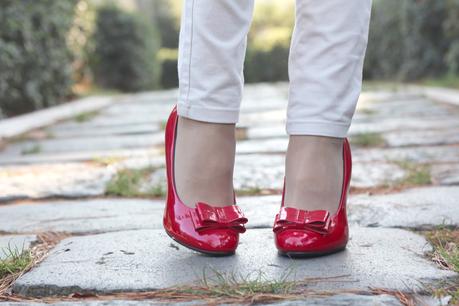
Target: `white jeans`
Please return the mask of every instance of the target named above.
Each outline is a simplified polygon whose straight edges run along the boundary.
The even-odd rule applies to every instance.
[[[371,0],[296,0],[296,21],[290,50],[289,67],[290,90],[287,117],[287,132],[291,135],[313,135],[335,137],[345,137],[349,128],[361,90],[363,63],[368,37],[368,32],[371,9]],[[184,0],[184,7],[180,37],[179,64],[178,63],[180,90],[178,105],[178,115],[196,120],[217,123],[237,123],[244,79],[243,74],[243,66],[246,48],[246,39],[253,13],[254,0]]]

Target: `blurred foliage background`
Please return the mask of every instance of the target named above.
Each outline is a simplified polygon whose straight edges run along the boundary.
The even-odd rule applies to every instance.
[[[109,91],[131,92],[163,88],[172,88],[178,85],[176,69],[181,0],[68,0],[64,1],[46,0],[1,0],[0,8],[0,116],[12,116],[62,103],[74,97]],[[433,80],[439,84],[458,86],[459,62],[459,0],[375,0],[364,74],[367,80],[418,81]],[[254,18],[250,33],[245,67],[246,83],[288,81],[287,65],[290,39],[294,22],[294,0],[257,0]]]

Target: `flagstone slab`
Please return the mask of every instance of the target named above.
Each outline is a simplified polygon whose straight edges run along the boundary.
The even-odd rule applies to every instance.
[[[318,298],[312,298],[302,299],[295,301],[288,301],[271,304],[269,305],[282,306],[300,306],[304,305],[309,306],[321,306],[325,305],[330,306],[347,306],[351,305],[374,306],[400,306],[402,305],[398,299],[393,296],[387,295],[381,295],[371,296],[367,295],[347,294],[338,294],[328,297]]]
[[[4,150],[0,152],[0,155],[32,155],[38,153],[54,153],[69,152],[92,151],[112,150],[119,149],[149,148],[163,143],[164,141],[164,134],[161,132],[154,134],[126,135],[117,135],[96,137],[92,137],[47,139],[36,141],[25,141],[8,145]]]
[[[58,197],[69,197],[73,198],[80,197],[101,195],[105,193],[105,186],[115,173],[114,167],[107,167],[94,164],[74,163],[63,163],[61,164],[46,164],[23,166],[0,167],[0,202],[18,199]]]
[[[95,96],[83,98],[69,103],[66,103],[49,108],[35,111],[31,113],[18,116],[11,118],[1,120],[0,125],[0,138],[7,138],[14,137],[34,129],[40,128],[44,126],[52,124],[60,120],[67,119],[78,114],[90,111],[95,111],[117,102],[122,98],[118,97],[112,97]]]
[[[14,255],[16,253],[20,253],[25,250],[29,249],[32,243],[36,241],[36,235],[3,235],[5,236],[0,235],[0,260],[3,260],[7,258],[11,255],[11,251]]]
[[[104,126],[89,126],[85,124],[77,125],[73,127],[66,128],[61,125],[56,125],[52,127],[46,129],[46,132],[54,138],[64,138],[89,137],[119,135],[142,134],[151,134],[159,132],[161,129],[160,124],[151,122],[152,123],[134,124],[126,125]]]
[[[374,113],[374,117],[385,117],[392,118],[396,117],[401,118],[424,117],[440,116],[451,117],[451,107],[440,103],[436,103],[428,99],[416,96],[404,98],[396,97],[390,102],[378,103],[368,103],[365,108],[367,110]]]
[[[385,133],[395,131],[418,131],[418,133],[422,135],[427,130],[438,130],[443,129],[445,130],[453,128],[459,128],[459,116],[455,115],[451,115],[450,118],[445,118],[444,116],[438,117],[414,118],[410,118],[410,120],[406,120],[406,118],[373,118],[370,116],[368,121],[354,120],[350,128],[349,133],[351,135],[355,135],[365,133]]]
[[[42,153],[23,155],[11,155],[7,156],[0,154],[0,165],[4,166],[36,164],[44,163],[51,164],[56,163],[77,162],[96,161],[106,159],[110,160],[117,159],[140,158],[148,158],[153,157],[161,159],[164,163],[163,151],[162,147],[146,148],[120,149],[112,150],[101,150],[79,151],[70,152],[48,153]]]
[[[101,199],[71,200],[43,200],[39,203],[33,202],[24,202],[12,205],[0,205],[0,232],[24,233],[50,231],[65,232],[76,234],[99,233],[139,229],[162,229],[162,223],[165,201],[159,200],[109,198]],[[250,219],[249,228],[266,227],[268,228],[272,226],[273,219],[279,208],[281,198],[278,194],[273,196],[245,197],[238,197],[238,203],[246,215]]]
[[[248,155],[237,155],[236,160],[234,176],[234,180],[235,188],[239,190],[244,190],[257,188],[260,189],[273,189],[282,190],[285,172],[285,156],[272,154],[250,154]],[[395,182],[403,178],[407,173],[397,165],[388,163],[379,163],[375,164],[369,163],[354,163],[353,168],[353,175],[351,183],[351,187],[364,188],[377,187],[389,183]]]
[[[402,306],[399,300],[393,296],[387,295],[368,295],[346,294],[337,294],[337,295],[322,297],[315,297],[301,298],[297,300],[291,300],[280,302],[269,303],[269,305],[276,306],[320,306],[324,305],[331,306],[347,306],[351,305],[372,306]],[[2,303],[2,306],[45,306],[49,305],[60,306],[135,306],[157,306],[166,305],[180,306],[203,305],[207,305],[208,304],[206,300],[185,302],[175,302],[168,300],[162,300],[158,301],[152,300],[126,300],[100,301],[82,300],[84,301],[47,303],[48,304],[29,302],[10,302]],[[235,306],[246,305],[244,304],[230,304]],[[221,305],[230,305],[228,304],[218,304]]]
[[[43,201],[39,203],[29,202],[25,202],[21,204],[7,205],[0,205],[0,232],[26,233],[51,231],[77,234],[98,233],[127,230],[140,229],[158,229],[162,228],[162,219],[164,207],[164,201],[160,200],[128,199],[119,199],[103,198],[105,199]]]
[[[405,118],[376,118],[368,117],[368,120],[358,119],[354,120],[350,128],[349,133],[350,137],[361,134],[370,133],[390,133],[382,135],[387,139],[389,146],[426,145],[457,143],[459,136],[457,136],[459,128],[459,116],[453,114],[450,118],[438,117],[416,118],[410,118],[410,121]],[[271,124],[261,124],[249,126],[247,132],[247,138],[252,139],[259,139],[288,137],[284,123],[273,123]],[[426,140],[425,132],[429,135]],[[400,133],[401,137],[397,138]]]
[[[383,135],[387,145],[392,147],[413,146],[440,145],[459,144],[459,129],[447,129],[443,130],[439,130],[413,131],[403,131],[387,133]]]
[[[287,149],[288,143],[288,138],[271,138],[267,139],[261,139],[240,141],[236,147],[236,154],[245,154],[268,153],[285,153]]]
[[[274,190],[281,191],[283,188],[285,172],[285,156],[276,154],[250,154],[248,155],[237,155],[236,158],[234,176],[234,188],[238,191],[258,194],[266,190]],[[353,174],[351,182],[351,187],[356,188],[374,188],[388,184],[394,184],[405,177],[406,173],[399,165],[381,162],[376,164],[370,163],[353,163]],[[166,173],[165,167],[155,171],[144,183],[143,189],[146,190],[159,187],[166,191],[167,186]]]
[[[252,126],[285,123],[286,119],[286,111],[284,108],[282,109],[258,110],[257,112],[245,112],[240,114],[239,123],[237,124],[244,126]]]
[[[459,163],[455,164],[448,164],[432,165],[431,168],[431,173],[432,179],[435,184],[442,185],[459,185]]]
[[[0,206],[0,231],[6,232],[25,233],[47,231],[67,232],[76,234],[99,233],[117,231],[141,229],[162,229],[162,221],[164,206],[164,200],[105,198],[106,199],[43,201],[39,203],[31,203],[25,202],[20,204]],[[459,187],[430,187],[410,190],[400,193],[374,196],[362,195],[352,195],[349,199],[349,222],[366,226],[397,227],[431,227],[437,225],[448,224],[459,225],[459,215],[458,202],[459,196]],[[238,204],[249,219],[248,228],[271,228],[275,214],[279,211],[281,200],[281,195],[271,195],[267,196],[238,197]]]
[[[432,249],[423,237],[408,231],[397,229],[365,228],[353,227],[351,231],[351,240],[346,251],[325,257],[305,260],[294,260],[279,256],[274,247],[272,229],[254,229],[241,236],[241,243],[238,249],[237,255],[225,258],[214,258],[200,255],[175,243],[161,230],[138,230],[68,238],[60,242],[44,261],[28,273],[19,278],[12,288],[15,293],[31,296],[65,295],[75,292],[103,292],[155,290],[185,284],[199,284],[204,272],[211,283],[215,271],[239,275],[251,278],[257,277],[257,271],[263,271],[266,279],[273,280],[278,279],[290,271],[292,279],[309,279],[308,288],[323,290],[383,288],[394,290],[414,290],[425,284],[456,277],[456,273],[440,269],[422,255]]]
[[[451,225],[455,226],[459,225],[459,187],[425,187],[407,190],[399,193],[372,196],[362,195],[352,197],[349,206],[349,216],[350,222],[358,224],[362,226],[386,227],[427,228],[442,225]]]
[[[164,300],[160,300],[156,301],[152,300],[93,300],[83,299],[80,301],[66,301],[50,303],[30,302],[4,302],[0,305],[5,306],[46,306],[50,305],[57,306],[162,306],[166,305],[179,306],[183,306],[206,305],[201,301],[179,302],[175,302]]]
[[[455,145],[451,145],[449,146],[429,146],[417,147],[395,148],[361,148],[353,146],[352,152],[353,162],[359,162],[402,161],[406,161],[416,163],[459,163],[459,146]]]

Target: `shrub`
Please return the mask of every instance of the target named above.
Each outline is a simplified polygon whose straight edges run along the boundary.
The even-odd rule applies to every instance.
[[[72,23],[75,1],[66,1],[44,0],[37,1],[21,0],[2,0],[0,13],[0,107],[5,116],[12,116],[59,104],[70,92],[72,83],[71,78],[72,73],[71,68],[72,57],[67,45],[66,36]]]
[[[253,37],[249,44],[245,64],[245,79],[247,83],[284,81],[288,80],[288,60],[291,35],[291,29],[287,27],[272,27],[263,30],[259,35]]]
[[[370,26],[370,31],[366,57],[364,68],[364,74],[366,78],[377,79],[382,79],[398,77],[399,70],[403,62],[403,56],[402,33],[401,29],[402,23],[402,19],[400,7],[400,0],[385,0],[379,1],[374,1],[373,10]]]
[[[449,74],[459,74],[459,21],[459,0],[446,0],[446,18],[443,24],[443,29],[445,36],[451,43],[445,57],[446,64]]]
[[[403,56],[404,61],[400,69],[401,77],[405,80],[413,80],[428,76],[436,77],[442,74],[446,71],[444,57],[449,47],[449,41],[445,38],[442,29],[442,24],[446,17],[446,8],[445,1],[417,0],[404,0],[402,6],[403,16],[402,30],[404,55]]]
[[[160,29],[159,33],[161,40],[163,48],[174,49],[178,48],[179,30],[179,25],[178,18],[175,14],[174,7],[178,5],[170,0],[157,0],[153,2],[154,6],[154,22],[159,30]]]
[[[158,58],[161,63],[161,68],[162,72],[161,77],[161,87],[166,88],[173,88],[178,86],[178,73],[177,69],[178,59],[178,49],[168,49],[164,48],[160,50]]]
[[[448,72],[453,73],[458,73],[459,61],[459,25],[457,21],[459,16],[459,0],[436,1],[424,0],[374,0],[373,5],[373,14],[371,22],[369,42],[364,70],[366,78],[379,79],[386,79],[393,78],[410,81],[425,78],[435,78]]]
[[[264,82],[288,81],[288,60],[289,48],[282,45],[274,45],[272,48],[267,50],[263,49],[249,49],[247,53],[245,64],[245,79],[247,83]]]
[[[93,36],[96,14],[94,6],[90,0],[78,0],[75,10],[75,14],[72,26],[68,34],[68,43],[73,55],[72,69],[73,71],[73,78],[76,85],[89,85],[92,81],[92,74],[89,63],[91,51],[94,47],[91,38]],[[77,91],[77,86],[75,86],[73,91]]]
[[[160,44],[157,33],[151,25],[139,16],[124,11],[114,6],[105,6],[98,9],[94,39],[94,56],[92,64],[95,81],[101,87],[119,90],[129,92],[151,89],[157,86],[160,73],[160,69],[157,63],[157,52]]]

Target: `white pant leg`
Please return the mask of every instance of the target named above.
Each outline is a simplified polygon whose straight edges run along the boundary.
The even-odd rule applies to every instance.
[[[184,7],[180,35],[179,58],[178,68],[179,72],[179,88],[178,115],[196,120],[217,123],[236,123],[238,119],[244,79],[243,74],[243,66],[246,49],[246,39],[252,18],[254,1],[250,0],[184,0]]]
[[[371,0],[296,0],[296,22],[291,47],[289,63],[289,75],[290,79],[289,102],[287,117],[287,132],[291,135],[313,135],[335,137],[346,137],[361,89],[363,64],[368,37],[368,32],[371,9]]]

